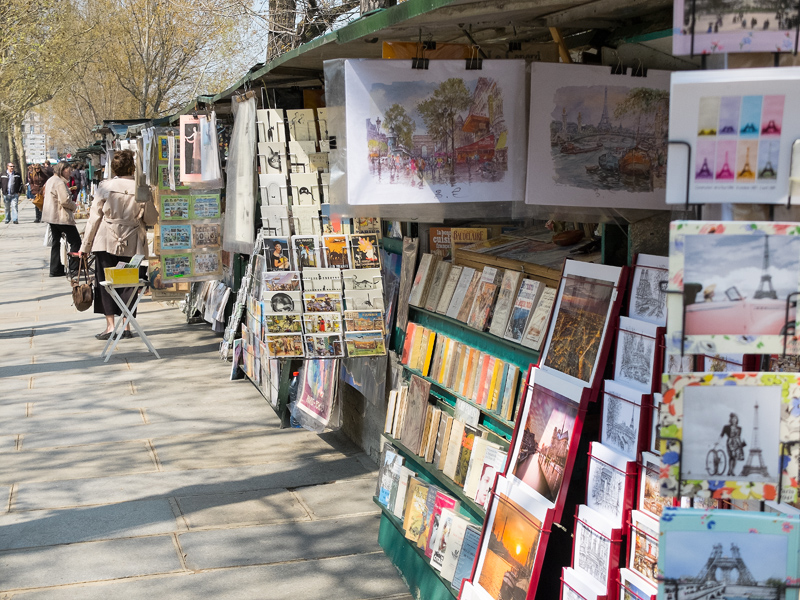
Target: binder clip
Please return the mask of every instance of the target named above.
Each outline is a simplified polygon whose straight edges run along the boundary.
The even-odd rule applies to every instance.
[[[473,45],[470,49],[470,56],[466,60],[466,70],[482,70],[482,58],[479,57],[479,45]]]

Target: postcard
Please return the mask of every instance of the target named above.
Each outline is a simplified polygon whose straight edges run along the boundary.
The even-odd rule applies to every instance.
[[[291,184],[293,205],[300,206],[311,206],[318,207],[321,203],[319,188],[319,180],[316,172],[311,173],[296,173],[291,175]]]
[[[158,165],[158,186],[160,190],[168,191],[171,190],[169,179],[169,170],[168,165]],[[180,178],[180,166],[176,160],[174,167],[174,174],[175,190],[187,190],[190,188],[186,185],[182,185]]]
[[[284,109],[260,109],[256,111],[256,120],[259,141],[266,142],[285,142],[286,138],[284,121],[285,121]]]
[[[193,254],[193,275],[197,276],[222,275],[222,266],[221,255],[219,251],[208,252],[202,251],[198,251]]]
[[[669,270],[669,258],[645,254],[639,254],[636,259],[632,283],[628,315],[632,318],[648,322],[661,327],[666,326],[667,310],[667,290]]]
[[[287,161],[285,153],[285,147],[284,143],[274,142],[259,142],[257,146],[258,152],[259,163],[261,167],[261,173],[286,176],[288,173]]]
[[[160,199],[161,208],[160,213],[160,217],[162,221],[171,220],[188,220],[190,216],[189,208],[190,204],[190,196],[172,196],[162,195]]]
[[[221,224],[196,224],[192,226],[193,242],[193,246],[198,248],[205,247],[218,248],[221,244]]]
[[[575,569],[567,567],[562,569],[561,586],[561,596],[560,600],[596,600],[601,597],[605,597],[607,593],[607,589]],[[632,600],[634,599],[624,598],[621,600]]]
[[[168,279],[190,277],[192,273],[191,264],[191,254],[162,255],[161,258],[163,278]]]
[[[384,337],[384,333],[381,329],[374,331],[345,332],[345,341],[348,357],[373,356],[386,355],[386,346]]]
[[[294,262],[298,269],[313,268],[318,268],[322,267],[319,239],[317,235],[296,235],[291,238]]]
[[[324,235],[322,239],[326,266],[329,268],[350,269],[350,260],[347,235]]]
[[[797,322],[797,311],[792,309],[786,319],[786,300],[789,295],[800,291],[800,231],[796,223],[741,221],[737,222],[675,221],[670,224],[670,291],[681,292],[668,296],[667,352],[673,354],[757,354],[784,353],[784,338],[788,354],[800,354],[800,326]],[[795,326],[798,333],[783,336]],[[685,331],[681,332],[685,311]]]
[[[265,205],[270,207],[279,206],[289,206],[288,188],[285,175],[277,174],[269,174],[263,173],[259,175],[259,186],[262,203],[262,211]]]
[[[268,353],[271,358],[299,357],[303,357],[305,354],[304,350],[303,335],[299,333],[294,334],[284,334],[266,335],[265,337]]]
[[[641,463],[639,467],[640,471],[638,498],[637,506],[642,511],[655,519],[660,519],[661,515],[665,507],[671,507],[673,503],[672,498],[660,496],[659,474],[661,466],[660,457],[649,452],[643,452]]]
[[[342,270],[342,278],[345,290],[382,290],[382,277],[380,269],[375,268],[373,269],[346,269]]]
[[[379,240],[378,234],[370,233],[365,234],[352,234],[349,236],[350,240],[350,247],[352,255],[352,265],[354,269],[361,269],[376,268],[380,269],[381,265],[380,257]]]
[[[653,392],[654,382],[655,353],[658,341],[658,327],[653,324],[622,316],[619,321],[615,363],[615,380],[645,393]]]
[[[620,600],[655,600],[657,593],[657,588],[648,581],[641,577],[636,573],[629,569],[623,568],[619,570],[620,594]]]
[[[337,379],[339,371],[339,362],[335,360],[319,360],[312,359],[304,361],[301,376],[301,384],[298,391],[297,405],[300,410],[323,426],[328,424],[336,395]]]
[[[382,291],[378,290],[352,290],[345,292],[344,298],[347,310],[384,310],[384,303]]]
[[[341,292],[342,288],[342,271],[337,268],[306,268],[302,270],[302,277],[303,287],[305,291],[322,291]]]
[[[309,109],[286,109],[286,121],[288,125],[289,135],[289,140],[298,141],[314,141],[318,139],[317,132],[316,121],[313,108]]]
[[[384,313],[380,310],[363,310],[359,311],[349,310],[344,310],[344,321],[347,332],[358,331],[367,331],[384,330]]]
[[[589,506],[581,504],[578,508],[578,514],[575,527],[573,547],[573,568],[579,573],[587,575],[603,588],[607,588],[612,554],[612,539],[614,527],[610,521]]]
[[[306,350],[306,358],[336,358],[344,356],[344,346],[342,340],[342,335],[339,333],[329,334],[311,334],[305,336]]]
[[[312,172],[311,167],[310,155],[316,154],[316,142],[312,141],[289,141],[288,146],[291,172],[292,174],[303,173],[308,173]]]
[[[342,294],[337,292],[303,292],[303,300],[304,312],[342,312]]]
[[[633,461],[598,442],[591,442],[588,471],[587,493],[586,504],[611,522],[616,529],[622,527],[624,515],[629,501],[627,495],[628,487],[629,469]]]
[[[198,116],[186,115],[179,116],[180,124],[180,136],[179,143],[181,148],[180,153],[182,159],[180,163],[180,180],[183,182],[198,182],[202,181],[202,154],[201,149],[202,143],[200,129],[200,119]]]
[[[300,277],[300,273],[296,271],[273,271],[264,273],[261,279],[262,283],[262,291],[301,291]]]
[[[601,443],[606,446],[626,456],[631,460],[636,460],[640,445],[639,441],[642,434],[640,429],[643,395],[641,391],[628,387],[616,381],[606,380],[604,384],[603,399],[603,409],[601,429]]]
[[[297,235],[308,236],[318,236],[322,234],[322,228],[319,208],[315,206],[292,206],[292,221]]]
[[[316,312],[314,313],[307,313],[303,315],[303,323],[305,334],[315,334],[338,333],[342,333],[342,315],[338,312]]]
[[[162,250],[187,250],[192,248],[192,239],[191,235],[192,229],[192,225],[179,225],[163,224],[160,228],[160,244]]]
[[[632,509],[630,519],[630,554],[628,558],[628,567],[635,572],[655,585],[657,581],[659,522],[643,512]]]
[[[295,291],[281,291],[279,292],[263,292],[262,297],[266,312],[277,313],[302,313],[302,307],[301,292]]]
[[[267,269],[270,271],[292,271],[290,256],[289,238],[285,237],[272,237],[264,239],[264,250],[267,257]]]
[[[302,333],[303,329],[302,324],[302,315],[298,313],[292,314],[281,313],[279,314],[264,314],[264,321],[267,334],[286,333]]]

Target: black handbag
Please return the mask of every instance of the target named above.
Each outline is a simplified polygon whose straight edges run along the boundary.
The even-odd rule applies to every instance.
[[[76,278],[71,280],[72,288],[72,294],[73,302],[77,310],[82,312],[91,307],[93,303],[93,287],[89,278],[88,265],[85,257],[81,257],[81,263]],[[81,274],[83,274],[85,282],[81,284]]]

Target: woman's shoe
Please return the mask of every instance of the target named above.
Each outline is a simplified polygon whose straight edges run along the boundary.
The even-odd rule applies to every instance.
[[[129,330],[125,330],[122,335],[122,338],[125,339],[132,339],[133,336],[131,331]]]
[[[95,338],[99,340],[103,340],[103,341],[107,340],[111,337],[112,333],[113,332],[104,332],[95,335]]]

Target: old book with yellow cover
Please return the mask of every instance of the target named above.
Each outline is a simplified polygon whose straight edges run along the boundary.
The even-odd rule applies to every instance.
[[[458,485],[463,487],[469,466],[471,456],[475,438],[480,436],[478,430],[471,426],[465,425],[462,437],[460,452],[458,463],[453,480]]]
[[[405,537],[410,540],[417,541],[425,526],[425,518],[427,510],[427,497],[429,486],[416,477],[411,477],[409,481],[407,492],[406,509],[403,527],[405,531]]]
[[[502,382],[503,360],[496,358],[493,369],[492,379],[486,401],[486,408],[493,411],[496,403],[498,390]]]
[[[487,240],[488,236],[488,230],[484,228],[451,228],[450,235],[451,240],[452,256],[456,256],[455,252],[459,248],[465,247],[475,243]]]
[[[424,335],[426,328],[422,326],[418,326],[415,328],[414,339],[412,340],[412,344],[408,367],[414,368],[418,361],[419,355],[422,349],[421,346]]]
[[[422,369],[423,375],[429,376],[431,364],[435,346],[435,342],[437,335],[434,331],[428,330],[428,344],[425,357],[423,362]]]

